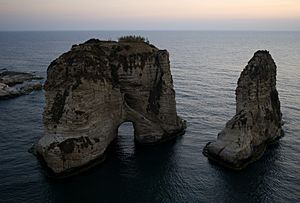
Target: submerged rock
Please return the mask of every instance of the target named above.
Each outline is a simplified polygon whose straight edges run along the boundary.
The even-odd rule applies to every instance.
[[[6,69],[0,69],[0,100],[3,99],[7,99],[12,98],[23,95],[28,94],[33,91],[41,90],[42,88],[42,84],[40,83],[32,83],[29,81],[35,80],[39,80],[43,78],[30,73],[17,72],[13,71],[9,71]],[[18,87],[16,86],[19,85]]]
[[[170,70],[169,55],[166,50],[160,50],[152,45],[142,42],[125,42],[103,41],[92,39],[83,44],[73,46],[71,50],[52,62],[48,68],[45,86],[46,105],[43,116],[45,134],[36,145],[36,151],[49,168],[56,174],[66,174],[72,172],[81,167],[86,166],[98,160],[103,160],[103,156],[109,145],[117,137],[118,127],[125,122],[132,122],[134,127],[134,137],[137,142],[143,144],[154,144],[163,142],[185,132],[185,122],[177,116],[175,96],[172,77]]]
[[[208,156],[209,159],[229,168],[236,169],[241,169],[261,157],[265,150],[267,145],[276,141],[283,136],[282,123],[282,115],[280,109],[280,104],[276,87],[276,65],[268,51],[257,51],[242,72],[238,81],[238,86],[236,90],[236,115],[230,120],[226,124],[225,128],[218,134],[218,139],[214,142],[208,143],[204,150],[204,154]]]

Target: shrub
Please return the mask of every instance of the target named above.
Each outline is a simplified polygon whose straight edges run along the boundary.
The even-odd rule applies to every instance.
[[[141,42],[149,44],[149,40],[148,39],[141,36],[129,35],[131,36],[123,36],[118,39],[119,42]]]

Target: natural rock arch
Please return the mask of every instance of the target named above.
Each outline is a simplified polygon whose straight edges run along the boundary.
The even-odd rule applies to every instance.
[[[176,135],[184,133],[185,123],[181,118],[177,116],[175,96],[172,77],[170,70],[169,55],[166,50],[160,50],[146,42],[127,42],[103,41],[92,39],[83,44],[73,46],[71,50],[52,62],[48,68],[45,86],[46,105],[43,117],[45,129],[45,135],[41,138],[36,146],[38,154],[50,169],[57,174],[66,173],[102,158],[108,146],[117,136],[118,128],[123,122],[130,121],[134,123],[135,140],[142,144],[155,144],[170,139]]]

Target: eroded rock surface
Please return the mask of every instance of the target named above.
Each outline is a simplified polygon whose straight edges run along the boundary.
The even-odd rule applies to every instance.
[[[137,142],[144,144],[155,144],[169,139],[185,131],[185,122],[177,116],[175,96],[169,61],[169,53],[165,50],[160,50],[153,46],[143,42],[125,42],[103,41],[92,39],[82,44],[73,46],[71,50],[52,62],[48,69],[45,87],[46,105],[43,117],[45,129],[45,135],[41,138],[36,146],[37,152],[54,173],[61,174],[73,171],[98,159],[102,159],[105,152],[110,143],[116,138],[119,126],[124,122],[132,122],[134,127],[134,135]]]
[[[238,86],[236,90],[236,115],[230,120],[226,124],[225,128],[219,133],[216,142],[208,143],[204,150],[204,154],[208,156],[209,159],[232,169],[241,169],[257,159],[263,154],[267,145],[277,140],[283,136],[282,125],[282,115],[280,109],[280,104],[276,87],[276,65],[268,51],[258,51],[248,63],[248,64],[242,72],[238,81]]]

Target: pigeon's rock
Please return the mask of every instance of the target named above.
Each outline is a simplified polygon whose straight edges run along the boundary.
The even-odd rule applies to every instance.
[[[283,136],[282,123],[282,117],[278,95],[276,88],[276,65],[268,51],[257,51],[242,72],[238,81],[236,92],[236,115],[230,120],[226,124],[225,128],[219,133],[216,141],[207,144],[204,150],[204,154],[208,156],[209,159],[232,169],[241,169],[261,157],[265,150],[267,145],[277,140]]]
[[[82,44],[73,46],[71,50],[52,62],[48,68],[45,86],[46,105],[43,116],[43,120],[45,128],[45,134],[35,146],[37,152],[54,174],[68,174],[99,160],[103,160],[103,156],[109,145],[117,137],[118,127],[125,122],[133,122],[135,140],[142,144],[154,144],[163,142],[185,132],[185,121],[177,116],[175,96],[169,60],[169,53],[165,50],[161,50],[145,42],[137,41],[101,41],[94,38]]]

